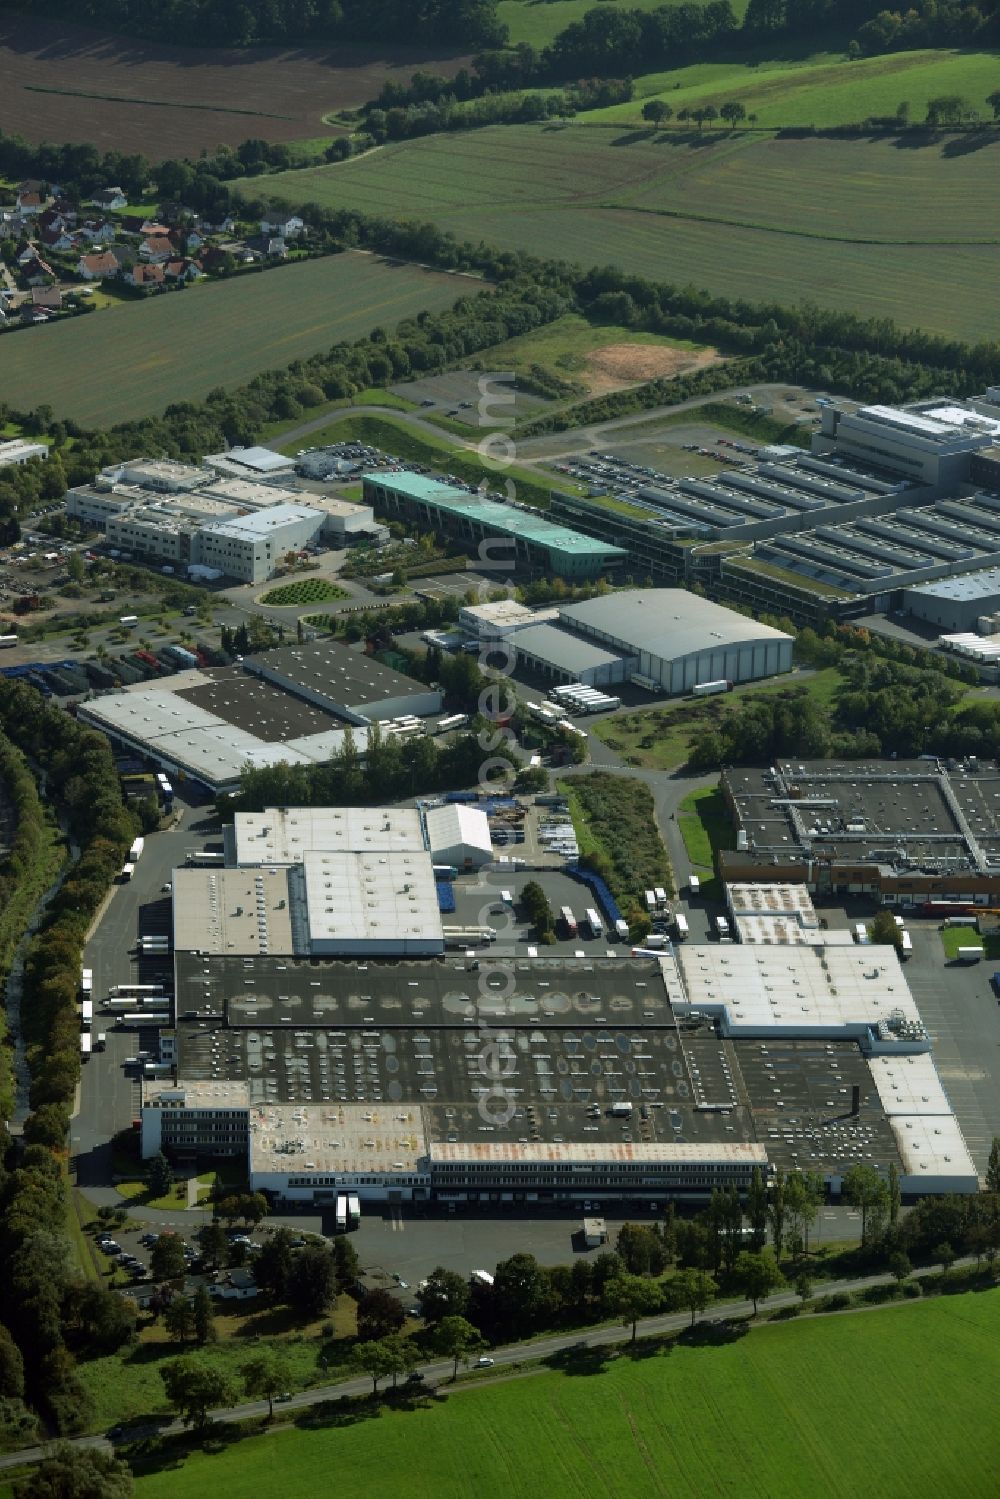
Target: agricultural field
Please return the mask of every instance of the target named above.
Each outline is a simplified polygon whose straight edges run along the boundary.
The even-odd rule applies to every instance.
[[[594,325],[578,314],[568,314],[554,322],[495,347],[490,352],[490,367],[528,375],[535,365],[560,380],[577,385],[582,396],[597,396],[651,379],[687,374],[719,361],[717,351],[700,345],[611,325]]]
[[[561,30],[582,20],[586,12],[594,8],[593,0],[499,0],[497,8],[499,19],[508,26],[512,45],[524,42],[537,48],[547,46]],[[678,3],[683,0],[628,0],[628,9],[651,10]],[[732,0],[732,9],[737,17],[741,18],[746,9],[747,0]]]
[[[139,1457],[136,1499],[195,1499],[213,1491],[238,1499],[279,1492],[285,1499],[307,1499],[326,1491],[334,1471],[342,1499],[464,1499],[475,1493],[526,1499],[548,1492],[566,1499],[632,1499],[653,1495],[681,1499],[740,1494],[742,1499],[838,1499],[857,1491],[889,1499],[987,1499],[995,1494],[994,1390],[999,1373],[1000,1295],[996,1290],[836,1317],[762,1326],[740,1340],[718,1346],[667,1345],[659,1354],[604,1363],[569,1361],[564,1371],[490,1382],[396,1412],[376,1407],[302,1420],[303,1424],[181,1459],[172,1452],[146,1477]],[[928,1350],[932,1350],[934,1378],[927,1379]]]
[[[768,135],[710,130],[688,135],[579,124],[491,128],[400,143],[343,164],[268,177],[268,190],[288,203],[314,202],[431,221],[459,236],[593,264],[613,263],[652,278],[757,300],[812,301],[972,340],[1000,336],[1000,298],[990,294],[1000,223],[1000,200],[992,190],[1000,165],[1000,138],[969,149],[969,140],[916,136],[902,149],[891,141],[780,140]]]
[[[901,101],[908,103],[908,118],[917,123],[925,118],[928,100],[941,95],[960,94],[987,120],[993,116],[985,98],[996,89],[1000,70],[997,53],[920,50],[849,61],[844,54],[818,54],[800,59],[746,63],[704,63],[637,78],[633,101],[587,113],[586,120],[641,123],[643,104],[653,98],[662,99],[676,111],[738,99],[760,127],[814,126],[827,127],[859,122],[871,116],[894,116]]]
[[[258,373],[319,352],[340,339],[362,336],[377,324],[389,326],[424,309],[441,310],[469,290],[470,282],[410,266],[391,266],[370,255],[348,252],[217,283],[202,284],[111,310],[4,336],[0,361],[0,401],[26,411],[43,402],[85,426],[103,427],[123,420],[157,414],[173,402],[203,399],[213,387],[238,385]]]
[[[322,578],[308,578],[281,585],[267,592],[258,601],[265,606],[293,606],[327,602],[349,596],[345,590]]]
[[[250,137],[286,142],[324,134],[324,115],[360,105],[377,94],[388,77],[405,80],[419,67],[450,77],[466,60],[408,52],[405,57],[339,45],[331,52],[320,46],[231,50],[175,46],[109,35],[20,11],[0,17],[0,77],[3,81],[1,128],[31,141],[88,142],[101,149],[143,153],[151,162],[174,156],[194,156],[221,143],[235,145]]]

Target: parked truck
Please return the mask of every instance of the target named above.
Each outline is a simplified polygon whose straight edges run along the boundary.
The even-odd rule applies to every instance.
[[[692,696],[705,696],[729,692],[733,687],[733,681],[726,679],[719,679],[697,684],[692,688]]]

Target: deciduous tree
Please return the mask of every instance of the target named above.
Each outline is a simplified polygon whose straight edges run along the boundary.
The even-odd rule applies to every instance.
[[[209,1409],[227,1406],[235,1399],[235,1384],[225,1370],[202,1355],[187,1355],[169,1361],[161,1367],[160,1372],[168,1399],[187,1424],[201,1430],[209,1424]]]

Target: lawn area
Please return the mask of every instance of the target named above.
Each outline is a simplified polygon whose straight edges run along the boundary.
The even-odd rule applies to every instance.
[[[338,340],[359,337],[377,325],[391,327],[405,317],[450,306],[469,286],[451,276],[404,265],[390,266],[374,256],[348,252],[221,283],[203,284],[92,316],[49,324],[5,344],[0,370],[0,400],[25,411],[44,402],[83,425],[99,426],[159,413],[171,402],[201,400],[213,387],[238,385],[258,373],[325,350]]]
[[[267,191],[294,205],[309,201],[381,215],[430,219],[461,237],[589,264],[610,264],[677,285],[689,281],[720,294],[791,304],[803,299],[973,340],[1000,336],[1000,306],[984,302],[978,289],[991,283],[995,244],[1000,240],[1000,196],[992,191],[1000,162],[1000,139],[986,136],[975,150],[957,150],[953,139],[915,134],[904,151],[892,140],[777,139],[766,133],[650,131],[578,122],[496,127],[400,142],[340,165],[268,176]],[[803,183],[822,183],[822,191],[804,192]]]
[[[484,464],[471,446],[452,442],[443,435],[438,439],[423,430],[419,432],[396,418],[380,415],[336,416],[328,426],[310,435],[310,443],[318,447],[345,441],[357,441],[370,444],[405,461],[422,464],[478,485],[485,477],[495,488],[504,480],[511,480],[516,486],[518,498],[542,508],[548,507],[551,486],[540,483],[537,475],[517,468],[506,468],[500,472]],[[292,442],[278,448],[282,452],[293,453],[299,450],[300,443]]]
[[[261,596],[259,603],[268,606],[291,606],[324,602],[349,597],[347,591],[322,578],[308,578],[285,584],[273,589]]]
[[[703,63],[637,78],[633,101],[586,113],[586,121],[642,122],[642,105],[652,98],[663,99],[675,112],[738,99],[761,127],[812,126],[827,127],[859,122],[870,117],[895,116],[900,101],[908,101],[910,121],[923,121],[929,99],[946,94],[961,94],[986,120],[992,116],[985,99],[997,86],[998,62],[997,53],[926,49],[893,53],[850,61],[844,54],[818,53],[804,58],[744,63]]]
[[[731,849],[735,846],[732,822],[721,791],[716,786],[693,791],[681,801],[677,817],[678,825],[689,859],[701,877],[703,895],[714,898],[715,866],[715,854],[718,849]]]
[[[501,344],[489,351],[489,367],[528,375],[535,365],[561,380],[573,382],[589,395],[663,375],[682,374],[713,359],[715,352],[690,341],[672,339],[611,324],[593,324],[579,314],[570,313],[549,324]]]
[[[292,1369],[291,1388],[302,1389],[348,1374],[348,1342],[338,1340],[351,1338],[356,1333],[355,1302],[341,1295],[335,1314],[325,1322],[318,1322],[303,1330],[283,1307],[247,1312],[245,1304],[239,1311],[228,1310],[234,1303],[221,1303],[226,1309],[214,1317],[218,1340],[207,1349],[206,1356],[238,1379],[240,1365],[273,1341],[288,1359]],[[169,1410],[159,1369],[164,1361],[192,1349],[168,1340],[161,1322],[143,1332],[138,1343],[115,1354],[79,1362],[77,1373],[90,1398],[92,1412],[90,1429],[102,1430],[114,1422]],[[332,1324],[336,1338],[324,1334],[321,1328]],[[327,1358],[327,1370],[321,1366],[321,1356]]]
[[[337,1474],[336,1491],[347,1499],[464,1499],[478,1494],[530,1499],[549,1493],[564,1499],[705,1499],[709,1496],[774,1499],[842,1499],[855,1492],[891,1499],[990,1499],[996,1492],[993,1404],[1000,1367],[1000,1292],[961,1295],[820,1320],[762,1326],[734,1344],[700,1347],[673,1344],[655,1356],[618,1360],[576,1374],[551,1372],[489,1383],[396,1414],[378,1407],[370,1419],[333,1418],[329,1427],[278,1430],[210,1454],[196,1453],[137,1480],[136,1499],[199,1499],[210,1492],[241,1499],[279,1493],[283,1499],[315,1499]],[[928,1354],[933,1358],[934,1379],[927,1379]]]
[[[950,962],[957,958],[958,950],[963,947],[980,947],[984,949],[984,957],[987,961],[1000,959],[1000,936],[993,935],[983,936],[973,927],[941,927],[939,933],[946,956]]]
[[[734,701],[751,693],[784,693],[805,690],[820,706],[829,707],[842,682],[836,666],[790,676],[784,675],[766,681],[743,684],[727,694],[706,698],[687,698],[666,707],[626,709],[608,716],[593,725],[590,732],[622,756],[627,764],[655,770],[672,770],[685,763],[693,734],[715,723]]]

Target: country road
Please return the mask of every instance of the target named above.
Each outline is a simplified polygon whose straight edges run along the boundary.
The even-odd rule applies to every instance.
[[[534,1363],[570,1350],[614,1348],[631,1342],[631,1328],[615,1325],[605,1326],[539,1338],[531,1341],[492,1349],[491,1356],[497,1369],[509,1368],[528,1360]],[[281,1412],[299,1411],[324,1402],[372,1394],[371,1378],[367,1376],[301,1391],[280,1404]],[[638,1321],[637,1337],[650,1338],[681,1330],[691,1323],[689,1312],[663,1314]],[[149,1421],[125,1429],[117,1439],[118,1444],[145,1437],[181,1434],[186,1428],[181,1421],[164,1419],[162,1423]],[[211,1413],[210,1420],[217,1423],[235,1423],[268,1415],[267,1400],[251,1402]],[[888,1272],[860,1278],[821,1283],[815,1288],[823,1296],[892,1282],[893,1277]],[[748,1299],[715,1304],[699,1321],[703,1324],[750,1316],[754,1308]],[[0,1456],[0,1471],[38,1463],[46,1456],[46,1446],[36,1445]],[[453,1360],[447,1359],[429,1362],[418,1366],[428,1387],[452,1381]],[[115,1444],[102,1434],[74,1438],[70,1445],[112,1451]],[[789,1288],[769,1298],[767,1310],[779,1309],[799,1301],[798,1294]],[[972,1257],[955,1260],[955,1267],[972,1264]],[[920,1273],[941,1273],[940,1269],[932,1267]],[[458,1388],[474,1387],[472,1382]]]

